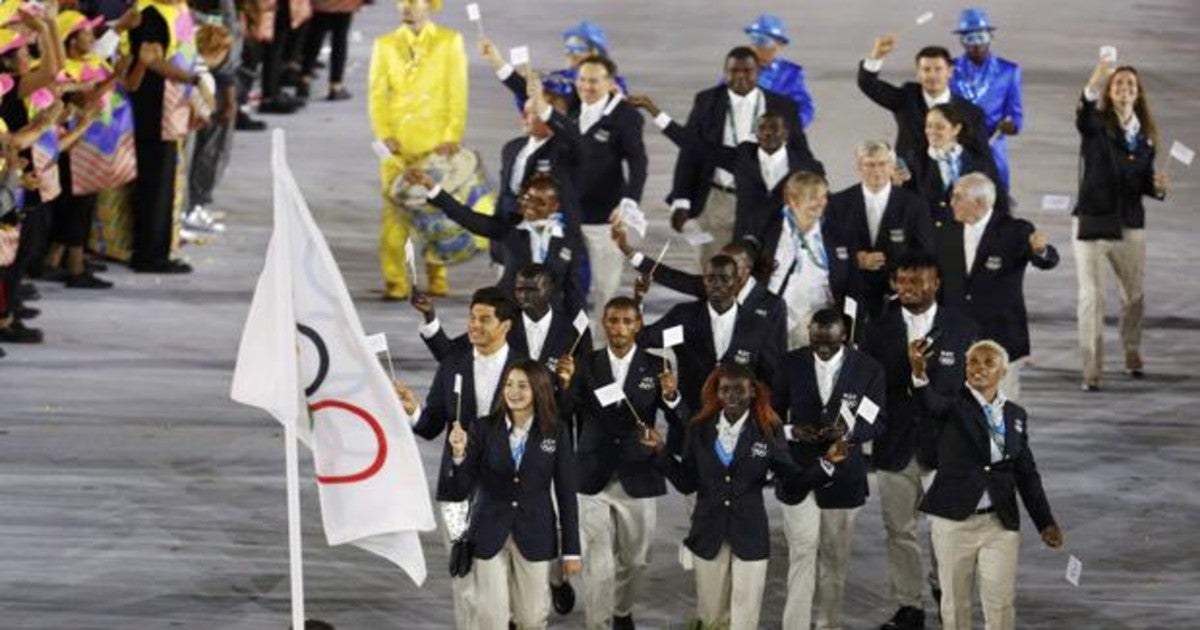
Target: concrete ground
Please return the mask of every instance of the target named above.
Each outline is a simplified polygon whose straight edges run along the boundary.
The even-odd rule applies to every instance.
[[[271,227],[267,133],[237,135],[233,165],[218,194],[218,207],[230,211],[228,234],[186,253],[198,270],[188,277],[137,276],[114,269],[115,290],[90,294],[42,284],[45,345],[7,348],[0,371],[0,622],[4,628],[285,628],[289,603],[281,429],[264,414],[228,401],[237,342]],[[988,7],[999,29],[994,49],[1024,65],[1027,124],[1012,145],[1019,213],[1048,231],[1064,257],[1058,270],[1030,273],[1027,285],[1035,354],[1024,376],[1024,398],[1045,486],[1068,541],[1065,551],[1046,550],[1025,520],[1018,585],[1018,625],[1023,628],[1192,628],[1200,608],[1199,488],[1200,438],[1191,409],[1198,402],[1200,255],[1192,245],[1198,174],[1173,163],[1175,186],[1167,203],[1149,202],[1146,339],[1147,381],[1133,383],[1112,360],[1101,394],[1080,393],[1074,319],[1074,266],[1067,215],[1039,210],[1041,195],[1074,193],[1078,139],[1071,125],[1075,100],[1102,44],[1116,44],[1122,61],[1140,66],[1164,138],[1200,146],[1200,126],[1193,120],[1200,84],[1196,38],[1200,31],[1200,6],[1190,0],[1147,0],[1136,3],[1013,0]],[[893,136],[891,118],[861,97],[854,84],[854,68],[877,31],[902,29],[900,48],[884,69],[889,80],[909,78],[911,54],[923,43],[955,44],[949,33],[960,5],[939,0],[916,4],[851,0],[835,3],[593,1],[483,3],[486,30],[504,47],[529,44],[536,67],[557,67],[559,32],[581,16],[602,22],[633,91],[653,94],[668,111],[684,117],[693,92],[713,83],[727,48],[742,43],[740,27],[761,10],[784,15],[794,39],[789,55],[805,63],[818,114],[809,136],[837,188],[852,183],[852,144],[863,138]],[[399,371],[416,385],[427,385],[434,367],[412,331],[418,316],[407,306],[378,301],[376,172],[364,102],[370,40],[398,22],[391,2],[381,2],[357,16],[347,85],[356,98],[344,103],[314,102],[300,115],[268,119],[288,131],[293,167],[346,277],[368,331],[388,331]],[[328,548],[321,533],[314,485],[303,488],[307,602],[310,613],[345,628],[445,628],[452,622],[444,552],[432,534],[425,538],[431,579],[419,589],[390,564],[354,548]],[[694,582],[673,560],[686,523],[678,496],[661,499],[655,557],[636,614],[641,627],[677,627],[694,609]],[[879,504],[871,498],[859,518],[845,605],[847,628],[873,628],[890,616]],[[500,143],[516,132],[511,101],[474,54],[468,144],[480,149],[494,172]],[[648,241],[659,244],[667,231],[662,203],[675,153],[648,124],[652,174],[644,200],[653,222]],[[461,327],[466,295],[490,277],[483,260],[454,269],[455,293],[438,304],[451,329]],[[784,592],[785,546],[775,518],[774,553],[762,617],[764,627],[778,627]],[[1074,588],[1062,578],[1068,553],[1083,559],[1082,583]],[[459,2],[449,2],[443,21],[471,32]],[[648,310],[661,313],[677,296],[656,288]],[[932,25],[904,28],[926,9],[938,11]],[[433,471],[439,445],[421,445],[427,468]],[[690,265],[693,253],[676,246],[670,261]],[[579,610],[553,626],[580,627]],[[1114,327],[1109,329],[1109,356],[1119,356]]]

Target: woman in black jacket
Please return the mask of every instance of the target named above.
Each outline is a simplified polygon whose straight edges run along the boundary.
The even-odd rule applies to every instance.
[[[953,221],[950,199],[954,184],[961,176],[975,172],[983,173],[998,186],[995,207],[997,214],[1007,214],[1009,210],[1008,192],[1000,183],[993,157],[989,151],[979,152],[971,136],[972,132],[963,113],[952,104],[938,104],[929,109],[925,121],[925,134],[928,146],[926,151],[916,156],[911,166],[912,178],[908,183],[909,187],[925,199],[932,211],[935,224]]]
[[[441,476],[455,500],[467,500],[474,491],[468,539],[473,547],[476,598],[475,627],[487,630],[508,630],[510,617],[517,628],[546,628],[551,604],[549,586],[551,563],[559,557],[559,533],[561,529],[564,576],[574,575],[581,570],[574,456],[567,423],[560,423],[550,372],[537,361],[525,359],[513,363],[502,377],[502,395],[493,414],[472,424],[469,434],[455,421],[448,438],[450,447],[443,462]]]
[[[1101,60],[1094,69],[1077,107],[1076,126],[1081,136],[1081,171],[1077,204],[1073,212],[1075,233],[1074,249],[1078,283],[1078,331],[1083,364],[1082,390],[1097,391],[1103,364],[1102,347],[1105,288],[1103,266],[1105,259],[1111,264],[1119,282],[1122,307],[1120,331],[1127,372],[1135,378],[1143,377],[1143,364],[1140,354],[1141,328],[1144,308],[1145,218],[1142,196],[1151,196],[1161,200],[1166,196],[1167,175],[1154,172],[1157,132],[1138,73],[1131,65],[1114,69],[1111,62]]]
[[[762,492],[770,471],[776,475],[776,483],[786,484],[801,494],[830,481],[834,463],[846,458],[845,444],[837,441],[821,460],[804,470],[793,461],[782,434],[781,421],[771,407],[769,391],[745,365],[721,364],[708,378],[703,389],[703,408],[688,425],[681,462],[662,447],[664,441],[652,430],[648,431],[644,443],[658,451],[656,463],[676,488],[684,494],[697,492],[690,531],[684,543],[695,556],[697,614],[704,627],[757,628],[769,554],[769,527]]]

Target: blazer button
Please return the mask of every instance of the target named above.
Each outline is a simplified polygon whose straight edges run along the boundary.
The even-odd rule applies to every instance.
[[[727,507],[731,506],[731,502],[728,498],[724,501],[724,505]]]
[[[514,476],[513,481],[515,483],[520,483],[520,477],[518,476]]]
[[[731,477],[727,475],[724,478],[725,482],[730,483],[731,481]]]
[[[971,301],[972,297],[970,293],[965,296],[965,300],[970,301]]]
[[[518,506],[518,501],[512,501],[511,506],[513,508],[517,508]]]
[[[618,444],[618,446],[621,442],[620,438],[614,438],[614,444]]]
[[[990,472],[990,469],[991,471],[990,465],[985,465],[983,468],[984,472]]]

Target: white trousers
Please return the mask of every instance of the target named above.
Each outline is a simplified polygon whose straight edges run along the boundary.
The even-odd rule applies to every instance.
[[[781,505],[785,536],[788,547],[787,593],[782,623],[784,630],[809,630],[811,626],[816,577],[817,558],[821,529],[821,511],[814,496],[811,492],[802,502],[794,506]]]
[[[474,571],[463,578],[451,577],[451,584],[455,623],[457,630],[473,630],[476,626],[475,619],[476,599]],[[451,544],[450,534],[447,529],[440,503],[435,511],[439,533],[446,548],[450,550]]]
[[[716,556],[711,561],[695,556],[694,561],[697,595],[697,615],[705,628],[713,627],[734,630],[757,630],[768,565],[768,560],[744,561],[733,555],[728,543],[722,545]]]
[[[551,561],[532,562],[525,559],[510,536],[499,552],[488,560],[475,559],[472,573],[475,577],[477,602],[476,627],[482,630],[508,630],[510,618],[519,630],[547,628],[551,602],[548,583]]]
[[[964,521],[955,521],[930,515],[932,539],[939,566],[939,575],[942,591],[941,609],[942,627],[948,630],[972,630],[972,587],[977,582],[985,620],[985,630],[1012,630],[1015,626],[1015,584],[1019,546],[1019,532],[1005,529],[995,514],[973,515]]]
[[[579,510],[583,556],[584,609],[587,628],[607,629],[613,616],[630,616],[642,578],[650,560],[650,549],[656,527],[657,501],[653,498],[634,498],[629,496],[615,478],[597,495],[579,495]]]
[[[626,259],[611,238],[611,228],[609,224],[585,225],[581,226],[589,259],[591,282],[591,303],[593,307],[593,321],[599,321],[606,303],[619,292],[621,276]],[[593,334],[603,334],[600,327],[594,327]]]
[[[1082,362],[1083,381],[1098,384],[1103,368],[1103,341],[1106,288],[1105,262],[1111,266],[1117,278],[1121,306],[1120,327],[1121,344],[1127,356],[1140,354],[1144,305],[1144,282],[1146,251],[1145,229],[1124,229],[1122,240],[1073,241],[1078,288],[1077,320]],[[1127,364],[1126,367],[1142,367]]]
[[[817,561],[815,599],[817,630],[842,630],[841,613],[844,595],[844,588],[856,521],[860,508],[848,509],[821,509],[820,528]]]

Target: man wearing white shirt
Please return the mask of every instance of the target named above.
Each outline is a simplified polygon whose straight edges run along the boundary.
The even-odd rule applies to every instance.
[[[880,79],[879,74],[885,57],[895,49],[897,41],[893,35],[876,37],[869,55],[860,63],[858,74],[858,86],[865,95],[880,106],[892,112],[897,126],[895,149],[900,159],[908,165],[916,164],[918,158],[925,153],[928,146],[924,133],[925,115],[932,106],[940,104],[952,104],[963,113],[976,148],[982,155],[988,152],[983,111],[969,101],[953,94],[948,85],[953,72],[953,60],[949,51],[942,46],[926,46],[917,53],[915,59],[917,81],[896,86]]]

